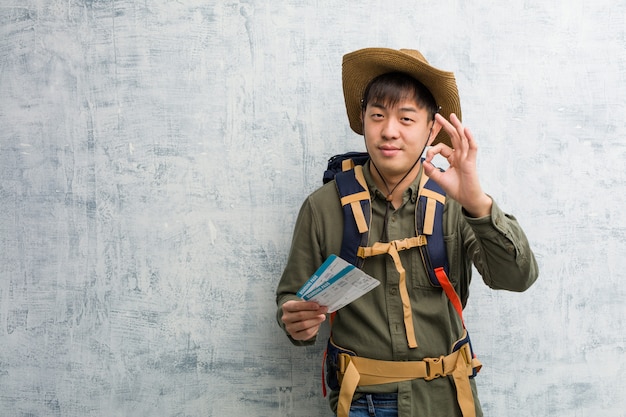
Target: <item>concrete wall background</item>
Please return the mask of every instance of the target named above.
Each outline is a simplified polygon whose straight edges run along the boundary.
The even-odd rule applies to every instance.
[[[541,265],[541,280],[523,295],[489,291],[476,276],[466,316],[475,347],[485,366],[477,380],[487,416],[626,416],[625,372],[626,171],[622,168],[626,155],[626,2],[602,0],[493,2],[449,0],[400,4],[371,1],[193,1],[3,0],[0,15],[0,416],[326,416],[330,414],[320,392],[320,344],[311,348],[293,348],[275,325],[273,292],[286,257],[296,214],[303,197],[319,185],[326,160],[332,154],[362,148],[361,139],[349,131],[342,99],[340,69],[342,54],[363,47],[419,48],[434,65],[457,73],[466,124],[472,128],[480,145],[479,165],[485,189],[523,224]]]

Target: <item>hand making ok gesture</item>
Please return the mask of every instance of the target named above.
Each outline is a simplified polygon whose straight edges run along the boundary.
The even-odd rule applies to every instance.
[[[454,112],[450,117],[450,122],[438,113],[435,117],[435,122],[441,125],[451,138],[452,148],[442,143],[433,146],[427,151],[424,166],[424,172],[442,187],[449,196],[461,204],[471,217],[482,217],[490,214],[492,202],[491,198],[482,190],[479,180],[476,166],[477,144],[468,128],[464,127]],[[444,173],[432,165],[431,161],[437,153],[447,159],[449,167]]]

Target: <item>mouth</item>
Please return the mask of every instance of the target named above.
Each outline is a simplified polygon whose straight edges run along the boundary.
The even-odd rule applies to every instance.
[[[383,156],[388,157],[392,157],[400,153],[402,151],[398,148],[386,146],[382,146],[384,147],[379,147],[379,150]]]

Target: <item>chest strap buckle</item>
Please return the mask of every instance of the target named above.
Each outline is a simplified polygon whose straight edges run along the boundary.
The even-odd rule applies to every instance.
[[[439,377],[446,375],[444,368],[444,357],[443,355],[437,358],[425,358],[423,359],[426,364],[426,370],[427,376],[423,378],[427,381],[430,381]]]

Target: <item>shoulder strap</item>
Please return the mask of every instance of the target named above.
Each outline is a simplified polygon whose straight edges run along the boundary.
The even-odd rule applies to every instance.
[[[357,256],[359,246],[367,246],[369,226],[371,218],[370,196],[362,171],[362,166],[368,159],[368,154],[363,152],[351,152],[344,154],[336,155],[329,159],[327,169],[324,174],[324,183],[335,179],[338,192],[340,196],[344,214],[344,226],[342,246],[340,257],[359,267],[364,260]],[[429,244],[420,247],[421,256],[431,282],[433,286],[442,287],[435,269],[442,268],[446,275],[450,272],[443,230],[443,212],[446,198],[445,191],[434,181],[423,174],[419,189],[419,200],[416,212],[416,235],[427,235]]]
[[[416,213],[416,230],[418,236],[423,234],[427,236],[427,245],[420,247],[421,255],[432,285],[440,287],[441,284],[435,270],[442,267],[446,274],[450,273],[443,228],[443,215],[445,204],[446,196],[445,192],[436,182],[432,180],[423,173],[421,179],[418,194],[419,198]]]
[[[465,326],[463,318],[463,308],[461,300],[449,279],[449,266],[443,228],[443,214],[446,195],[444,190],[434,181],[423,174],[419,190],[419,202],[416,214],[416,221],[417,233],[427,235],[427,245],[419,247],[426,268],[431,282],[434,286],[441,287],[447,296]]]
[[[340,197],[344,215],[344,227],[342,245],[340,257],[359,268],[364,260],[356,255],[360,246],[367,246],[369,227],[371,217],[370,196],[363,174],[362,165],[357,165],[350,169],[337,173],[335,177],[336,186]]]

